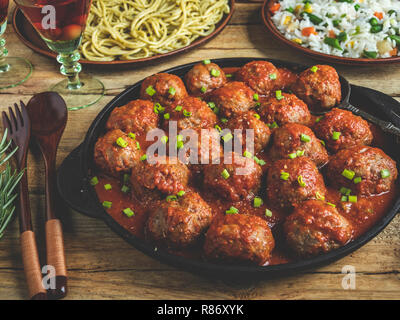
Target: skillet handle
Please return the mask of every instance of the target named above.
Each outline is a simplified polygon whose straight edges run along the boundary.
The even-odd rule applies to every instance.
[[[400,129],[391,123],[380,119],[374,116],[355,107],[349,103],[347,104],[342,106],[342,108],[346,109],[370,122],[375,124],[379,126],[384,132],[395,135],[398,138],[400,138]]]
[[[93,194],[89,188],[93,188],[88,181],[86,175],[82,173],[80,165],[81,165],[81,153],[80,155],[81,145],[80,145],[71,152],[64,160],[57,172],[57,187],[62,199],[74,210],[91,217],[99,219],[102,219],[102,210],[103,210],[99,204],[98,200],[93,197]]]

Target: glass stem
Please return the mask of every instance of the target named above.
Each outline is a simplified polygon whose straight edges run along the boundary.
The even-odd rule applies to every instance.
[[[60,53],[57,57],[57,61],[62,64],[60,70],[63,75],[67,76],[68,80],[67,86],[69,90],[76,90],[82,87],[82,84],[79,78],[79,73],[82,69],[81,64],[78,62],[80,58],[80,53],[76,50],[71,53],[65,54],[67,53]]]
[[[6,45],[6,41],[3,37],[3,35],[5,31],[7,25],[7,21],[5,21],[0,27],[0,73],[2,72],[6,72],[10,69],[10,65],[7,63],[5,58],[7,57],[8,53],[8,51],[5,46]]]

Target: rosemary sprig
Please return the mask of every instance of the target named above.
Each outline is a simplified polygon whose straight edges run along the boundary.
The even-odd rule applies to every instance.
[[[17,147],[13,149],[10,153],[6,154],[6,152],[11,145],[11,140],[7,142],[7,129],[6,129],[1,140],[0,145],[0,165],[2,168],[0,175],[0,239],[1,239],[7,226],[11,220],[12,217],[15,210],[14,201],[18,195],[14,191],[22,177],[24,172],[22,171],[18,173],[17,170],[12,170],[11,166],[9,162],[10,158],[14,155],[17,150]]]

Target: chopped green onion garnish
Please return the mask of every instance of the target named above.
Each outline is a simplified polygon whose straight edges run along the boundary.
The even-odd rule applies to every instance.
[[[233,137],[234,136],[230,133],[227,134],[222,137],[222,138],[225,142],[230,141]]]
[[[310,71],[314,73],[316,73],[318,71],[318,67],[316,66],[312,66],[314,67],[311,67]]]
[[[136,142],[136,149],[139,150],[141,149],[140,144],[137,140]]]
[[[352,180],[354,178],[355,174],[355,172],[351,170],[345,169],[344,169],[342,173],[342,176],[346,177],[347,179]]]
[[[99,182],[98,178],[96,177],[98,176],[94,176],[90,181],[90,184],[93,186],[97,185]]]
[[[225,124],[228,122],[228,119],[225,118],[221,118],[221,122]]]
[[[253,156],[251,153],[246,150],[245,152],[244,150],[243,156],[248,158],[252,158]]]
[[[324,146],[326,146],[326,144],[324,140],[320,140],[320,143]]]
[[[130,132],[129,134],[128,132],[128,136],[132,139],[135,140],[136,139],[136,135],[134,133]]]
[[[213,77],[217,77],[220,76],[220,71],[216,69],[211,69],[211,72],[210,72]]]
[[[256,113],[255,112],[254,117],[259,120],[260,119],[260,115]]]
[[[281,90],[277,90],[275,93],[276,99],[279,100],[283,99],[282,92]]]
[[[165,113],[164,115],[164,119],[167,120],[171,119],[170,118],[170,114],[169,113]]]
[[[220,133],[222,130],[222,129],[219,125],[215,125],[215,129],[217,129]]]
[[[347,200],[347,196],[342,196],[341,199],[342,202],[347,202],[348,198]]]
[[[173,195],[170,195],[166,197],[166,201],[168,202],[172,201],[176,201],[177,200],[177,196]]]
[[[299,174],[297,181],[298,179],[298,182],[301,187],[305,187],[306,185],[307,184],[303,181],[303,177],[300,175]]]
[[[325,196],[321,194],[321,193],[317,191],[316,194],[316,199],[321,200],[325,200]]]
[[[358,177],[354,178],[353,182],[356,184],[360,183],[362,180],[362,178],[361,177]]]
[[[229,210],[226,210],[226,214],[236,214],[240,211],[238,209],[232,206],[231,206]]]
[[[217,107],[216,106],[213,110],[214,113],[217,114],[219,113],[219,108]]]
[[[214,106],[216,106],[214,102],[208,102],[208,106],[212,109],[216,107]]]
[[[390,171],[388,169],[384,169],[380,171],[381,176],[382,178],[386,178],[390,177]]]
[[[340,138],[341,134],[341,132],[333,132],[332,135],[332,140],[336,141]]]
[[[123,213],[129,218],[133,216],[134,214],[134,212],[129,208],[127,208],[123,210]]]
[[[173,96],[175,95],[176,91],[177,90],[173,87],[170,87],[168,91],[169,94]]]
[[[225,179],[228,179],[230,176],[229,171],[228,173],[227,169],[225,169],[221,172],[221,176]]]
[[[227,79],[228,78],[232,78],[234,76],[231,74],[226,74]]]
[[[302,142],[310,142],[311,140],[310,136],[309,136],[305,134],[301,134],[300,138]]]
[[[180,197],[184,196],[185,195],[185,191],[183,190],[180,191],[176,194]]]
[[[177,141],[176,145],[177,149],[180,149],[184,147],[184,145],[183,141]]]
[[[340,191],[340,193],[347,196],[348,195],[351,193],[351,189],[345,187],[341,187],[339,191]]]
[[[104,187],[105,190],[111,190],[112,188],[111,184],[105,184]]]
[[[156,92],[154,88],[152,87],[154,86],[149,86],[146,88],[146,92],[149,96],[153,96]]]
[[[124,185],[123,185],[121,189],[122,192],[127,193],[130,189],[128,186]]]
[[[203,94],[204,93],[207,91],[207,88],[203,86],[200,88],[200,90]]]
[[[332,203],[328,202],[326,202],[326,204],[332,206],[332,207],[336,207],[336,205]]]
[[[272,217],[272,211],[268,209],[266,209],[265,212],[265,216],[270,217]]]
[[[266,125],[270,128],[278,128],[279,127],[277,123],[276,122],[275,120],[272,124],[268,124]]]
[[[322,117],[317,117],[315,121],[315,123],[321,122],[319,121],[324,117],[320,116]]]
[[[102,204],[104,208],[110,209],[112,206],[112,202],[108,201],[104,201]]]
[[[120,137],[116,140],[116,144],[122,148],[126,148],[128,146],[128,142],[126,141],[121,137]]]
[[[269,77],[272,81],[273,80],[277,79],[277,77],[276,73],[273,73],[269,75]]]
[[[280,173],[280,179],[287,181],[289,179],[290,175],[289,173],[285,172],[282,170]]]
[[[256,108],[260,107],[261,103],[260,102],[256,102],[255,106]]]
[[[154,107],[153,109],[156,114],[162,113],[166,110],[165,109],[160,103],[155,103]]]
[[[305,150],[297,150],[296,152],[296,156],[299,157],[304,155],[305,154]]]
[[[261,166],[266,164],[266,162],[264,160],[260,159],[258,159],[255,155],[254,158],[253,158],[256,163]]]
[[[168,136],[164,136],[162,138],[161,136],[161,141],[164,145],[165,144],[168,142]]]
[[[140,157],[140,159],[141,161],[145,161],[147,159],[147,155],[145,153],[144,155]]]
[[[293,153],[289,154],[289,156],[290,159],[294,159],[298,156],[297,155],[296,153]]]
[[[178,134],[176,137],[177,139],[177,141],[183,141],[184,139],[183,135]]]
[[[263,200],[261,198],[257,197],[255,197],[253,201],[253,206],[256,208],[260,207],[263,203]]]
[[[207,59],[205,60],[203,60],[203,64],[205,64],[206,65],[211,63],[211,60]]]
[[[357,201],[357,196],[351,195],[348,196],[348,201],[354,203],[358,202]]]
[[[253,96],[254,101],[258,101],[259,100],[259,96],[256,92]]]
[[[186,110],[183,110],[183,115],[186,117],[190,117],[192,114],[193,113]]]
[[[178,105],[175,109],[175,111],[179,112],[182,111],[182,106]]]

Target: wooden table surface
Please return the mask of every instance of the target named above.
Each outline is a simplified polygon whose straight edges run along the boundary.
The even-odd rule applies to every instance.
[[[356,252],[330,265],[293,276],[265,281],[246,281],[242,279],[236,283],[211,280],[161,263],[148,257],[126,243],[102,222],[82,215],[65,207],[63,219],[66,253],[69,276],[69,293],[66,299],[400,299],[400,219],[399,214],[382,233]],[[266,57],[311,64],[317,63],[278,43],[266,31],[261,23],[260,13],[261,3],[238,3],[232,20],[220,35],[201,47],[176,56],[143,65],[120,70],[83,67],[83,73],[89,73],[101,79],[107,88],[106,96],[95,105],[84,110],[69,112],[69,120],[60,145],[57,159],[58,165],[82,140],[93,119],[108,101],[131,84],[161,70],[182,64],[207,58],[240,57]],[[33,74],[27,82],[14,88],[0,91],[1,110],[21,99],[27,102],[33,94],[43,91],[62,78],[57,62],[33,52],[19,41],[10,24],[5,35],[10,55],[24,57],[30,60],[35,68]],[[14,219],[0,243],[0,299],[27,299],[27,292],[21,258],[17,218]],[[400,99],[400,64],[377,67],[335,66],[351,83],[376,89]],[[41,259],[45,258],[43,230],[44,202],[44,168],[37,149],[33,148],[28,158],[31,206]],[[346,265],[354,266],[356,271],[356,289],[344,290],[342,286],[342,268]]]

